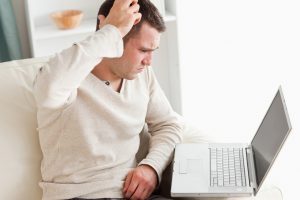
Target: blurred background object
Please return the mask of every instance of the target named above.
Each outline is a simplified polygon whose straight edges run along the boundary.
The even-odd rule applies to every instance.
[[[59,29],[71,29],[75,28],[79,26],[82,20],[83,16],[83,12],[79,10],[62,10],[64,11],[59,11],[55,12],[50,15],[52,19],[56,25]]]
[[[20,41],[16,24],[15,15],[13,11],[12,5],[10,0],[0,0],[0,62],[8,61],[17,59],[21,59],[22,56],[21,53]]]

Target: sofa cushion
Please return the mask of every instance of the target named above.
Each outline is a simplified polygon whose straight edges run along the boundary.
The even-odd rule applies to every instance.
[[[41,191],[38,186],[38,183],[41,178],[40,171],[41,152],[39,147],[38,136],[36,129],[37,125],[36,118],[36,111],[35,102],[32,93],[32,84],[38,69],[48,58],[40,58],[38,59],[30,59],[1,63],[0,64],[0,138],[0,156],[1,160],[0,169],[0,199],[18,200],[21,199],[41,199]]]

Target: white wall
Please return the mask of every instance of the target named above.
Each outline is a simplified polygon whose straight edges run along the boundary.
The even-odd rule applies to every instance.
[[[10,0],[12,1],[13,9],[15,13],[18,31],[19,31],[19,35],[21,43],[22,50],[22,54],[23,58],[28,58],[31,56],[30,53],[30,48],[28,36],[26,20],[26,14],[24,6],[24,1],[26,0]]]
[[[217,1],[206,1],[184,0],[179,2],[178,16],[179,20],[179,37],[182,83],[183,114],[187,120],[207,134],[215,136],[219,141],[240,141],[247,142],[251,140],[257,129],[279,85],[282,85],[291,119],[293,130],[268,177],[267,181],[280,187],[283,192],[284,200],[291,200],[296,199],[299,185],[295,178],[300,179],[300,164],[298,154],[300,150],[300,138],[299,134],[300,126],[300,94],[299,90],[300,82],[300,2],[296,0],[261,0],[243,1],[239,0]],[[296,156],[296,160],[292,161],[291,156]]]

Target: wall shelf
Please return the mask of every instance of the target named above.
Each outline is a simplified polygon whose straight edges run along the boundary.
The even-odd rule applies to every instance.
[[[46,25],[38,26],[34,29],[36,29],[35,37],[37,40],[54,38],[57,37],[63,37],[72,35],[77,34],[81,34],[92,33],[95,31],[96,19],[94,18],[92,19],[86,19],[81,22],[80,26],[74,29],[66,30],[61,30],[56,27],[54,23],[49,25]],[[168,12],[167,11],[165,17],[164,15],[164,20],[167,22],[175,21],[176,20],[176,16],[171,14]]]

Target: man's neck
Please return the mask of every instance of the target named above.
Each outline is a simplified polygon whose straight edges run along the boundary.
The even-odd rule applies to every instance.
[[[92,74],[98,78],[99,79],[103,81],[107,81],[109,84],[115,91],[120,92],[122,85],[123,79],[114,74],[110,69],[109,65],[105,65],[104,63],[99,63],[99,64],[95,66],[96,67],[92,70]]]

